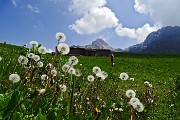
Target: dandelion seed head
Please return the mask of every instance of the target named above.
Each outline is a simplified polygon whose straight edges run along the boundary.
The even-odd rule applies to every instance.
[[[60,32],[58,32],[58,34],[57,32],[55,36],[59,43],[60,42],[65,42],[66,38],[65,34],[64,34]]]
[[[44,46],[40,46],[38,49],[38,52],[41,54],[46,54],[47,52],[46,48]]]
[[[40,59],[39,55],[34,55],[34,61],[36,61],[36,62],[40,60]]]
[[[75,69],[71,67],[68,72],[69,73],[74,75],[76,72],[76,70]]]
[[[60,91],[65,92],[67,88],[66,89],[66,85],[61,85],[63,84],[59,85],[60,89]]]
[[[34,53],[29,53],[28,52],[27,57],[33,59],[35,55]]]
[[[21,64],[22,64],[26,65],[28,62],[28,58],[24,56],[20,55],[18,58],[18,62]]]
[[[62,66],[62,70],[65,72],[67,72],[70,68],[71,67],[67,64],[65,64]]]
[[[141,112],[144,110],[144,107],[142,103],[140,102],[136,102],[132,104],[133,107],[136,111]]]
[[[43,67],[43,62],[39,61],[38,63],[37,61],[37,66],[39,67]]]
[[[72,55],[69,59],[69,63],[73,64],[71,65],[75,65],[79,62],[78,61],[77,57],[73,56]]]
[[[46,91],[45,89],[40,89],[39,92],[40,95],[44,94]]]
[[[51,69],[51,74],[52,76],[56,76],[57,74],[57,72],[54,68],[52,71]]]
[[[17,74],[12,74],[9,76],[9,80],[14,83],[21,81],[20,80],[20,76]]]
[[[38,42],[36,41],[31,41],[30,44],[31,47],[38,47]]]
[[[130,104],[132,105],[136,102],[139,102],[139,99],[134,97],[135,98],[131,98],[130,100]]]
[[[44,75],[41,75],[41,79],[44,80],[48,79],[48,76],[46,74],[42,74]]]
[[[76,69],[75,76],[79,77],[83,74],[82,73],[80,69]]]
[[[137,95],[136,94],[133,90],[127,90],[126,92],[126,96],[129,98],[133,98]]]
[[[127,73],[123,72],[124,73],[121,73],[119,78],[123,80],[128,80],[129,77]]]
[[[93,82],[94,80],[94,76],[92,75],[88,75],[87,79],[89,82]]]
[[[93,72],[96,74],[102,71],[101,70],[99,67],[95,66],[94,68],[93,66]]]
[[[58,52],[62,54],[63,55],[65,55],[69,53],[70,49],[68,45],[64,43],[59,43],[61,44],[58,44],[57,48]]]

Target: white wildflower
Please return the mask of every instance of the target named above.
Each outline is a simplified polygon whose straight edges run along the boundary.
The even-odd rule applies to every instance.
[[[62,67],[62,69],[65,73],[66,72],[70,69],[70,66],[66,64],[65,63]]]
[[[133,107],[136,111],[141,112],[144,110],[144,107],[142,103],[140,102],[136,102],[132,104]]]
[[[58,44],[57,48],[58,52],[59,52],[64,55],[65,55],[69,53],[70,49],[68,45],[64,43],[59,43],[61,44]]]
[[[75,69],[71,67],[68,72],[68,73],[73,74],[75,74],[76,70]]]
[[[38,63],[37,61],[37,66],[39,67],[43,67],[43,62],[39,61]]]
[[[83,74],[82,73],[80,69],[76,69],[75,76],[79,77]]]
[[[152,87],[152,84],[149,84],[149,87]]]
[[[60,42],[65,42],[66,38],[65,34],[64,34],[60,32],[56,33],[56,36],[55,36],[59,43]]]
[[[93,66],[93,72],[96,74],[102,71],[101,70],[99,67],[95,66],[94,68]]]
[[[47,52],[46,48],[44,46],[40,46],[38,49],[38,52],[42,54],[46,54]]]
[[[42,74],[44,75],[41,75],[41,79],[44,80],[48,79],[48,76],[46,74]]]
[[[28,58],[24,56],[20,55],[18,59],[18,62],[21,64],[27,64],[28,62]]]
[[[94,80],[94,76],[90,75],[88,75],[87,79],[89,82],[93,82]]]
[[[30,44],[31,47],[38,47],[38,42],[36,41],[31,41]]]
[[[60,91],[65,92],[67,88],[66,89],[66,85],[61,85],[63,84],[59,85],[60,89]]]
[[[128,80],[129,77],[127,73],[123,72],[124,73],[121,73],[119,78],[123,80]]]
[[[129,98],[133,98],[137,95],[136,94],[133,90],[127,90],[126,92],[126,96]]]
[[[136,102],[140,102],[139,99],[134,97],[135,98],[131,98],[129,103],[132,105]]]
[[[102,80],[104,80],[106,78],[102,72],[99,72],[95,75]]]
[[[20,78],[21,77],[17,74],[12,74],[9,76],[9,80],[14,83],[19,82]]]
[[[28,53],[27,56],[28,58],[32,58],[33,59],[35,55],[34,53]]]
[[[40,59],[39,55],[34,55],[34,59],[36,62],[40,60]]]
[[[107,72],[103,71],[101,73],[103,74],[105,78],[109,76],[108,75]]]
[[[54,68],[52,71],[51,69],[51,74],[52,76],[56,76],[57,74],[57,72]]]
[[[130,80],[134,81],[134,78],[130,78]]]
[[[77,57],[73,56],[72,55],[69,59],[69,63],[73,64],[71,65],[75,65],[79,62],[78,61]]]
[[[46,91],[45,89],[40,89],[39,92],[40,95],[44,94]]]
[[[121,108],[119,108],[120,113],[122,111],[124,110]]]

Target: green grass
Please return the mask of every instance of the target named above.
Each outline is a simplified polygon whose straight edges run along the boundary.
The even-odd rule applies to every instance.
[[[143,98],[147,89],[144,84],[145,81],[148,81],[154,86],[148,90],[153,91],[153,95],[155,96],[154,102],[155,100],[155,113],[154,115],[156,120],[166,119],[169,118],[168,120],[179,119],[177,113],[180,110],[178,105],[180,105],[177,100],[176,101],[178,92],[174,90],[177,86],[174,81],[177,80],[180,75],[180,55],[169,55],[143,54],[119,53],[115,53],[115,65],[113,68],[111,65],[110,57],[105,57],[83,56],[76,56],[79,60],[79,64],[74,68],[78,68],[82,67],[83,72],[83,76],[77,80],[79,80],[76,85],[77,88],[79,83],[81,85],[82,89],[86,89],[86,85],[85,81],[87,81],[87,76],[92,74],[92,68],[95,66],[99,66],[102,70],[107,72],[108,76],[105,80],[101,89],[100,97],[106,101],[110,101],[109,103],[115,102],[119,104],[122,102],[121,98],[125,99],[125,94],[126,90],[131,89],[136,91],[138,96],[144,103]],[[7,85],[8,78],[10,74],[16,72],[22,76],[21,69],[23,67],[17,64],[17,59],[20,54],[26,54],[27,50],[26,48],[22,48],[15,46],[10,45],[0,44],[0,55],[3,59],[0,63],[0,81],[1,83],[0,94],[10,93],[11,89]],[[128,73],[129,77],[134,79],[134,81],[124,81],[119,79],[119,75],[123,72]],[[43,55],[40,57],[44,58],[44,62],[50,61],[52,55],[48,54],[49,55]],[[61,64],[65,63],[69,56],[63,56]],[[57,67],[59,63],[58,56],[55,62]],[[176,103],[177,104],[176,108],[169,106]],[[151,112],[144,111],[150,116]],[[147,110],[151,110],[153,108],[149,107],[151,108]],[[124,109],[128,109],[125,106]],[[127,116],[128,114],[123,113]],[[148,118],[146,119],[151,119],[150,117]],[[79,65],[82,64],[82,66]]]

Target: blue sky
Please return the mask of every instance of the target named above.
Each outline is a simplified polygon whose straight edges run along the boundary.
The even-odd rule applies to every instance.
[[[155,1],[157,0],[94,0],[90,1],[86,0],[0,0],[0,41],[2,44],[5,40],[8,43],[18,45],[29,44],[30,41],[35,40],[40,43],[48,49],[54,49],[57,42],[54,35],[58,32],[62,32],[66,35],[67,39],[66,43],[71,46],[72,45],[86,45],[91,44],[91,42],[98,38],[104,39],[109,45],[115,48],[125,48],[131,45],[143,42],[146,37],[149,33],[157,30],[160,28],[168,25],[175,26],[179,25],[179,16],[172,15],[173,11],[179,9],[178,5],[180,5],[178,0],[174,0],[173,5],[169,5],[170,0],[167,0],[167,2],[161,2],[164,0]],[[170,6],[174,10],[169,10],[165,15],[164,13]],[[173,21],[168,19],[170,16]],[[158,6],[161,4],[162,8]]]

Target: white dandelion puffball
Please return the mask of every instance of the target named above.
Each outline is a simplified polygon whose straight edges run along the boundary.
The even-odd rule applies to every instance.
[[[152,87],[152,84],[149,84],[149,87]]]
[[[75,74],[76,70],[75,69],[71,67],[68,72],[68,73],[73,74]]]
[[[130,80],[134,81],[134,78],[130,78]]]
[[[82,73],[80,69],[76,69],[75,76],[79,77],[83,74]]]
[[[46,48],[44,46],[40,46],[38,49],[38,52],[41,54],[46,54],[47,52]]]
[[[0,61],[2,61],[2,57],[0,55]]]
[[[46,74],[42,74],[44,75],[41,75],[41,79],[44,80],[48,79],[48,76]]]
[[[65,42],[66,38],[65,34],[64,34],[60,32],[56,33],[56,36],[55,36],[59,43],[60,42]]]
[[[43,67],[43,62],[39,61],[38,63],[37,61],[37,66],[39,67]]]
[[[18,58],[18,62],[21,64],[25,64],[25,66],[28,62],[28,58],[24,56],[20,55]]]
[[[102,80],[104,80],[106,78],[102,72],[99,72],[95,75]]]
[[[28,58],[32,58],[33,59],[35,55],[34,53],[28,53],[27,56]]]
[[[14,83],[19,82],[20,78],[21,77],[17,74],[12,74],[9,76],[9,80]]]
[[[146,81],[143,83],[147,86],[149,86],[149,82],[147,81]]]
[[[66,85],[61,85],[63,84],[59,85],[60,89],[60,91],[65,92],[67,88],[66,89]]]
[[[44,94],[46,92],[45,89],[40,89],[39,92],[40,95]]]
[[[144,108],[143,104],[140,102],[136,102],[132,104],[133,108],[137,111],[139,112],[143,112]]]
[[[134,97],[135,98],[131,98],[129,103],[132,105],[136,102],[140,102],[139,99]]]
[[[59,43],[61,44],[58,44],[57,48],[58,52],[64,55],[68,54],[70,50],[69,46],[68,45],[64,43]]]
[[[31,47],[38,47],[38,42],[36,41],[31,41],[30,44]]]
[[[65,72],[67,72],[70,68],[71,67],[67,64],[65,64],[62,66],[62,70]]]
[[[68,59],[69,63],[73,64],[71,65],[75,65],[79,62],[78,61],[77,57],[73,56],[72,56]]]
[[[52,71],[51,69],[51,74],[52,76],[56,76],[57,74],[57,72],[54,68]]]
[[[127,73],[123,72],[124,73],[121,73],[119,78],[123,80],[128,80],[129,77]]]
[[[96,74],[101,72],[101,69],[99,67],[95,66],[94,68],[93,66],[93,72]]]
[[[129,98],[133,98],[137,95],[136,94],[133,90],[127,90],[126,92],[126,96]]]
[[[40,60],[40,59],[39,55],[34,55],[34,61],[36,61],[36,62]]]
[[[106,79],[108,76],[107,72],[103,71],[101,73],[103,74]]]
[[[94,76],[92,75],[88,75],[87,79],[89,82],[93,82],[94,80]]]

